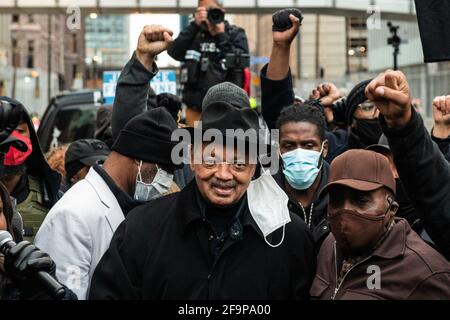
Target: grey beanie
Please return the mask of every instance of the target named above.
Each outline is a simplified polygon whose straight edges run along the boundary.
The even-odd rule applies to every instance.
[[[234,84],[230,82],[224,82],[219,84],[212,86],[207,92],[203,100],[202,107],[203,112],[208,105],[217,102],[225,102],[229,103],[235,107],[239,109],[246,108],[250,108],[250,103],[249,98],[245,90]]]

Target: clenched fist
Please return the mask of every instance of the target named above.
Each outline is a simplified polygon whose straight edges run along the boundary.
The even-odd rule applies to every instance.
[[[411,100],[408,82],[404,74],[399,71],[389,70],[383,73],[382,73],[370,82],[366,88],[365,93],[369,100],[373,101],[380,112],[384,117],[388,126],[391,127],[400,127],[405,125],[410,121],[412,113],[411,108]]]
[[[173,41],[173,37],[172,39],[173,32],[169,29],[159,25],[149,25],[145,26],[139,37],[136,51],[136,55],[140,62],[148,69],[150,69],[153,63],[155,57],[160,53],[168,49]]]
[[[317,88],[313,89],[309,98],[312,99],[320,99],[323,106],[326,107],[330,107],[334,102],[340,98],[341,98],[341,93],[333,83],[323,83],[325,84],[320,84]]]
[[[444,139],[450,136],[450,95],[445,96],[441,96],[437,97],[433,100],[433,113],[434,121],[433,136]]]
[[[301,23],[300,24],[300,19],[291,14],[290,13],[289,18],[293,25],[291,28],[283,32],[274,31],[273,34],[273,41],[275,45],[286,46],[290,46],[292,42],[296,36],[299,30]]]

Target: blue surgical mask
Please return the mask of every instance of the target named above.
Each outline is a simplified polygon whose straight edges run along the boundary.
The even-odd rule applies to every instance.
[[[322,163],[321,158],[323,150],[323,144],[320,152],[300,148],[284,153],[282,156],[284,168],[283,169],[284,176],[291,187],[297,190],[306,190],[314,183],[321,169]]]

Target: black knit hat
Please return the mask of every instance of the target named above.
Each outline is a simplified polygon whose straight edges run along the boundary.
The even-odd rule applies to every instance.
[[[159,107],[143,113],[131,119],[120,132],[118,137],[112,148],[112,150],[128,157],[146,162],[160,164],[173,165],[171,158],[171,154],[173,147],[179,142],[172,142],[171,139],[172,132],[178,128],[177,123],[166,109]]]
[[[373,80],[371,79],[360,82],[356,85],[350,92],[347,96],[346,101],[346,105],[345,114],[348,125],[352,123],[353,115],[354,112],[358,106],[358,105],[369,99],[365,96],[365,89],[368,84]]]

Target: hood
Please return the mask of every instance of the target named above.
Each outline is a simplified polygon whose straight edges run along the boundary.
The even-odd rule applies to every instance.
[[[28,113],[21,103],[14,99],[7,97],[0,97],[1,100],[7,101],[14,106],[19,106],[23,108],[24,112],[22,119],[26,122],[30,132],[30,138],[33,148],[31,155],[27,159],[25,163],[27,167],[27,173],[30,175],[39,179],[43,187],[43,197],[45,202],[51,207],[58,199],[58,194],[60,185],[61,177],[57,172],[51,169],[46,160],[39,142],[34,126]]]

